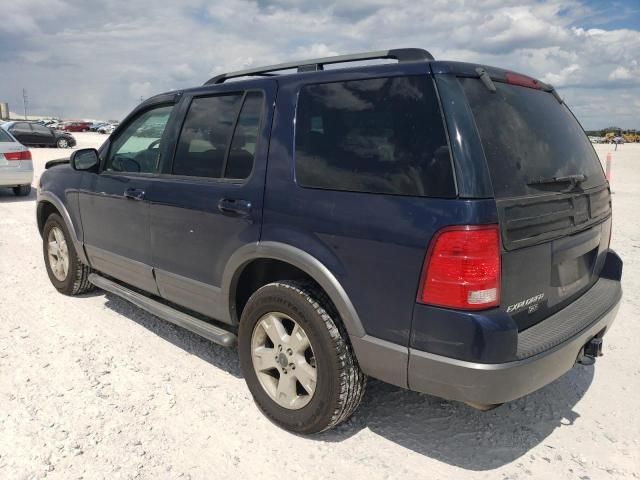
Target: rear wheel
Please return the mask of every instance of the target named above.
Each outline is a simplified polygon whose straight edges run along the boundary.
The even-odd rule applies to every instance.
[[[59,292],[68,295],[76,295],[84,293],[95,288],[88,280],[91,269],[82,263],[78,256],[62,218],[56,213],[50,215],[45,223],[43,231],[43,251],[46,268],[50,281]]]
[[[360,369],[343,329],[323,292],[296,282],[283,281],[266,285],[252,295],[243,311],[239,331],[239,352],[242,372],[256,403],[266,416],[283,428],[298,433],[308,434],[320,432],[331,428],[350,417],[359,404],[365,391],[366,377]]]
[[[27,196],[30,194],[31,190],[31,185],[19,185],[21,186],[13,187],[13,191],[16,196]]]

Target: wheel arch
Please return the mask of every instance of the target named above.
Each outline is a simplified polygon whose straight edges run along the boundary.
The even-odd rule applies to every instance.
[[[82,243],[77,236],[77,232],[74,226],[70,215],[67,209],[59,197],[50,192],[44,192],[40,191],[38,195],[36,215],[37,215],[37,223],[40,234],[42,234],[46,220],[51,213],[56,213],[60,215],[64,222],[68,232],[71,238],[78,256],[82,262],[88,265],[88,261]]]
[[[42,236],[46,219],[53,213],[60,214],[59,210],[49,201],[44,200],[38,202],[37,207],[37,224],[40,235]]]
[[[363,337],[365,332],[356,310],[343,287],[333,273],[320,261],[308,253],[293,246],[278,242],[258,242],[243,246],[233,254],[226,266],[223,276],[222,298],[228,301],[229,318],[232,324],[237,324],[239,320],[238,303],[238,285],[244,271],[257,261],[274,260],[288,265],[317,284],[328,296],[340,317],[349,335],[357,337]]]

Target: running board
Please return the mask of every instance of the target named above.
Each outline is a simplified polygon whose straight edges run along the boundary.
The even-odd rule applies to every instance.
[[[91,273],[88,278],[91,283],[97,287],[120,297],[156,316],[169,322],[184,328],[217,344],[227,347],[233,346],[236,342],[236,335],[225,330],[154,300],[94,273]]]

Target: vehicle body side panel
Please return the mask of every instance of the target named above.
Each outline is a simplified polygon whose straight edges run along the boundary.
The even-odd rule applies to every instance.
[[[495,204],[492,200],[469,201],[360,193],[301,188],[294,181],[294,124],[297,92],[305,82],[301,76],[281,82],[270,148],[262,240],[286,243],[305,251],[316,258],[334,274],[347,293],[363,323],[365,332],[378,338],[404,346],[408,345],[418,284],[427,248],[433,234],[443,226],[459,224],[486,224],[497,223]],[[357,77],[352,73],[337,71],[324,74],[323,81],[335,81],[368,77],[361,71]],[[420,65],[421,69],[389,70],[388,75],[430,74],[426,65]]]
[[[79,200],[84,229],[84,241],[87,254],[92,267],[136,287],[156,295],[159,293],[153,272],[150,236],[149,203],[145,196],[149,191],[154,174],[105,171],[104,166],[111,142],[105,142],[99,150],[102,165],[99,173],[85,173],[79,195]],[[131,113],[122,124],[124,128],[143,111],[153,108],[174,103],[179,98],[179,94],[170,94],[155,97],[144,102]],[[127,198],[126,192],[131,190],[143,193],[139,199]],[[170,142],[165,141],[160,146],[163,156],[171,147]]]
[[[462,90],[454,75],[434,75],[448,132],[451,148],[453,153],[457,187],[459,196],[463,198],[493,198],[493,190],[481,143],[478,137],[474,121]]]
[[[281,261],[292,265],[306,273],[318,283],[328,295],[341,318],[349,335],[356,337],[361,337],[365,335],[361,320],[344,288],[330,269],[316,257],[305,251],[284,242],[263,241],[252,244],[248,244],[239,249],[231,256],[225,268],[222,282],[223,288],[222,297],[229,300],[229,323],[235,323],[239,321],[238,314],[235,310],[235,291],[238,280],[245,266],[253,260],[267,258]]]
[[[149,204],[145,201],[130,200],[124,197],[124,192],[130,189],[149,190],[149,180],[143,176],[104,173],[98,174],[88,174],[80,193],[80,206],[84,231],[84,242],[88,257],[92,266],[100,271],[151,293],[158,294],[151,266],[149,218]]]
[[[260,237],[262,221],[262,206],[271,122],[277,83],[269,78],[245,83],[240,87],[234,83],[191,90],[183,95],[176,118],[168,128],[169,142],[175,146],[189,104],[193,97],[245,91],[260,91],[263,95],[263,117],[260,125],[252,173],[246,180],[233,180],[179,176],[171,175],[171,161],[164,161],[160,175],[151,179],[147,198],[150,203],[150,220],[152,261],[160,293],[164,298],[206,315],[226,321],[230,316],[221,310],[226,304],[220,297],[223,273],[228,260],[233,253],[245,245],[257,242]],[[237,215],[223,212],[219,207],[219,202],[228,200],[249,202],[250,206],[246,215]],[[174,158],[172,154],[164,159]]]

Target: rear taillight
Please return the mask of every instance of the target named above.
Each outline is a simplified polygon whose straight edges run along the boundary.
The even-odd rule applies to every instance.
[[[421,303],[450,308],[476,310],[497,306],[500,299],[500,251],[498,226],[458,226],[445,228],[437,233],[431,243],[426,256],[417,300]]]
[[[4,153],[4,155],[5,159],[10,161],[23,160],[32,160],[31,154],[29,150],[13,152],[8,152]]]

